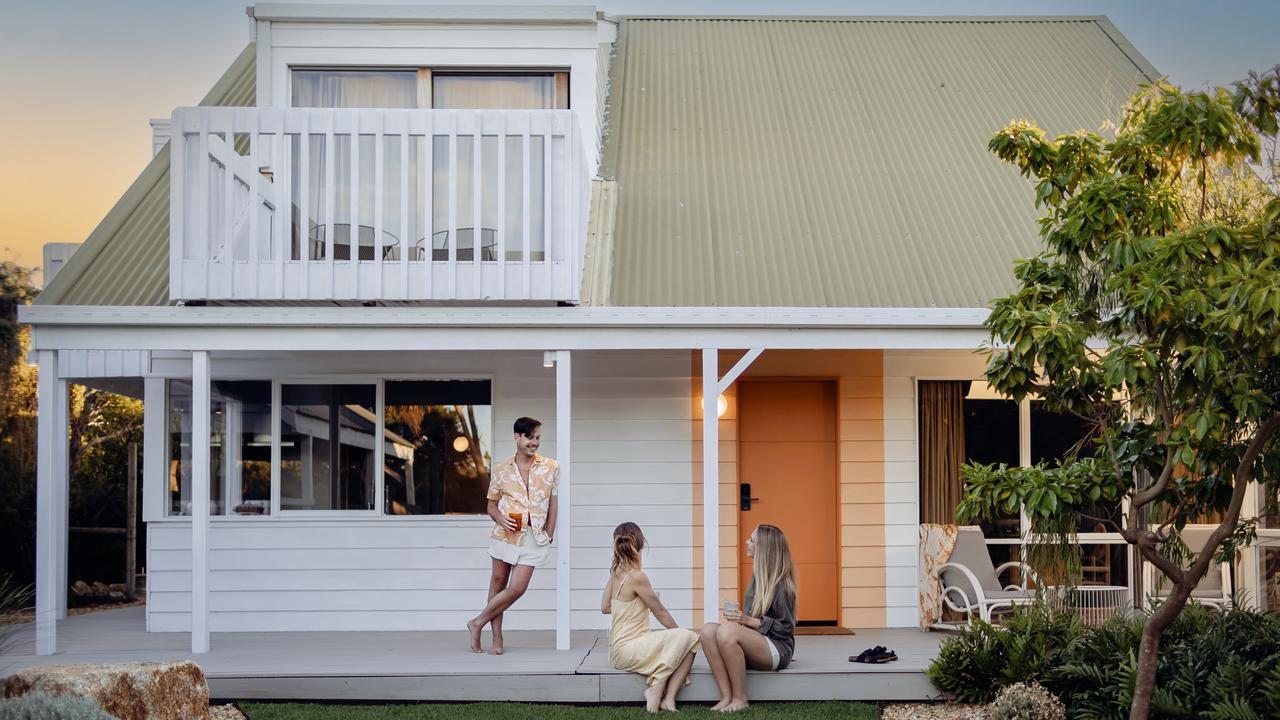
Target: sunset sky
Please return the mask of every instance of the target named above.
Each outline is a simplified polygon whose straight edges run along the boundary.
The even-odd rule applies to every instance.
[[[251,25],[245,14],[246,0],[46,0],[7,4],[0,28],[0,136],[5,139],[0,189],[0,259],[36,266],[44,242],[82,242],[147,163],[150,156],[149,118],[167,117],[174,107],[195,104],[249,41]],[[1280,62],[1280,45],[1274,37],[1280,25],[1280,0],[1223,0],[1219,2],[1132,0],[1099,1],[919,0],[840,2],[832,0],[686,0],[682,2],[615,0],[597,5],[609,13],[883,15],[1107,15],[1159,70],[1186,88],[1222,85]],[[537,3],[518,0],[503,0],[502,5],[575,4],[570,0]]]

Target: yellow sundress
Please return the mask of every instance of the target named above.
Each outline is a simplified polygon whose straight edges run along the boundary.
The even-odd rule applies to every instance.
[[[629,601],[619,599],[620,592],[630,573],[619,584],[612,600],[609,659],[614,668],[647,676],[649,686],[666,680],[690,652],[699,646],[699,635],[692,630],[681,628],[654,630],[649,629],[649,609],[638,596]]]

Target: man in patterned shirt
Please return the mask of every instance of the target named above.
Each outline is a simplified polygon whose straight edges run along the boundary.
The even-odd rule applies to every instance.
[[[496,523],[491,535],[489,554],[493,561],[488,603],[479,615],[467,622],[472,652],[482,653],[481,636],[484,625],[490,624],[493,638],[490,654],[503,654],[502,613],[526,592],[535,567],[545,566],[550,561],[550,549],[556,526],[556,499],[558,479],[558,464],[553,460],[537,454],[541,437],[541,421],[522,416],[514,422],[515,455],[494,468],[488,492],[488,514]]]

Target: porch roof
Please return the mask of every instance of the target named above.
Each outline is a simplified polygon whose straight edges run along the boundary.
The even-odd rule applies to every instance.
[[[603,176],[617,180],[616,207],[606,305],[693,306],[981,307],[1012,289],[1011,261],[1040,250],[1031,184],[986,151],[992,134],[1016,117],[1032,118],[1049,133],[1099,129],[1105,120],[1119,120],[1119,108],[1137,85],[1159,75],[1105,17],[725,18],[634,17],[621,21],[611,79]]]

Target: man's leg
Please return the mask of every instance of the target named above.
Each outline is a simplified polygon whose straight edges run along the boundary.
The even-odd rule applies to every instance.
[[[506,588],[494,595],[479,615],[468,622],[467,626],[472,638],[473,651],[479,646],[480,633],[484,625],[489,623],[509,607],[525,593],[534,570],[533,566],[517,565],[511,570],[509,582]]]
[[[495,595],[507,587],[512,565],[493,557],[493,563],[490,586],[487,601],[491,601]],[[490,654],[502,655],[504,651],[504,642],[502,632],[503,615],[499,613],[490,624],[492,636],[492,642]]]

